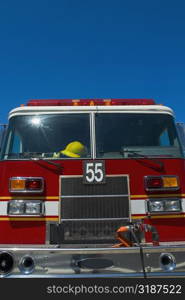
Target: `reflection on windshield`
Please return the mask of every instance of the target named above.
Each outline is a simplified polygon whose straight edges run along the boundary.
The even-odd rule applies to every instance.
[[[79,158],[90,157],[90,135],[89,114],[59,114],[57,115],[22,116],[13,117],[10,121],[6,145],[4,152],[4,158],[26,159],[31,158],[42,158],[47,157],[54,158],[58,158],[62,157],[67,158]]]
[[[166,114],[126,113],[113,113],[99,113],[95,114],[95,125],[96,141],[90,141],[90,113],[85,113],[45,114],[35,115],[17,116],[10,119],[5,145],[3,151],[3,159],[38,159],[51,158],[55,159],[64,158],[91,158],[91,152],[92,144],[96,144],[96,156],[99,158],[122,158],[167,157],[182,157],[181,151],[174,121],[172,116]]]
[[[170,115],[160,114],[150,114],[106,113],[96,114],[96,147],[97,157],[117,158],[122,157],[126,158],[133,157],[151,156],[166,157],[177,157],[181,156],[181,153],[176,130],[173,119]]]

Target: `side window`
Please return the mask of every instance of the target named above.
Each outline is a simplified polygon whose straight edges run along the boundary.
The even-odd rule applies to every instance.
[[[183,123],[177,123],[176,126],[177,124],[177,129],[179,137],[181,144],[184,154],[185,157],[185,124]]]
[[[165,129],[160,136],[160,146],[170,146],[169,135],[168,136],[168,131],[169,130]]]
[[[16,134],[15,133],[13,140],[12,147],[12,151],[10,152],[15,153],[21,153],[22,151],[22,145],[20,137]]]
[[[0,124],[0,149],[1,149],[5,136],[7,128],[7,125],[5,124]]]

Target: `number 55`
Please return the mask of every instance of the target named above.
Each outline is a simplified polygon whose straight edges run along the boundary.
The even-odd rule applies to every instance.
[[[105,183],[105,172],[104,161],[99,161],[97,162],[84,162],[84,183],[95,183],[93,184],[100,183]]]

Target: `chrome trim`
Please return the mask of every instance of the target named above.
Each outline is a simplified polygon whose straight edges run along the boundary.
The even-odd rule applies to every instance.
[[[128,218],[124,217],[126,218],[91,218],[75,219],[66,219],[62,218],[62,221],[75,221],[73,222],[80,221],[101,221],[99,222],[104,221],[109,221],[124,220],[128,220]]]
[[[95,128],[95,113],[93,112],[92,111],[90,115],[91,129],[91,151],[92,149],[91,154],[92,159],[95,159],[96,157],[96,143]]]
[[[155,176],[151,175],[146,175],[148,176],[144,176],[144,187],[147,192],[152,192],[157,191],[155,192],[162,191],[176,191],[180,189],[180,184],[179,177],[176,175],[158,175],[160,176],[154,175]],[[147,185],[146,181],[148,180],[146,179],[150,177],[155,178],[171,177],[176,177],[178,185],[178,187],[174,188],[174,187],[158,188],[148,188]]]
[[[174,256],[175,255],[173,255],[170,253],[161,253],[160,258],[159,256],[159,261],[161,268],[165,271],[173,271],[176,267],[176,260]],[[164,260],[163,262],[163,259],[167,259],[166,263]]]
[[[128,200],[129,204],[128,202],[129,208],[129,220],[131,223],[132,219],[131,204],[131,200],[130,187],[130,179],[129,175],[125,175],[127,176],[127,181],[128,195]]]
[[[19,263],[19,266],[18,266],[21,272],[22,273],[26,275],[30,274],[34,271],[35,267],[35,263],[33,257],[28,255],[26,255],[22,257]],[[24,263],[26,259],[31,259],[32,261],[32,265],[27,267],[23,265],[25,264]]]
[[[0,272],[0,278],[3,278],[9,275],[12,271],[14,267],[15,263],[15,259],[14,255],[10,252],[8,251],[13,249],[3,250],[5,249],[0,249],[0,255],[4,253],[10,255],[13,261],[13,263],[12,267],[8,272],[4,273]]]
[[[108,274],[104,273],[102,274],[94,273],[96,274],[91,273],[89,274],[83,274],[63,275],[42,275],[44,274],[40,275],[11,275],[11,278],[85,278],[83,277],[91,279],[92,278],[125,278],[123,277],[130,278],[144,278],[143,274],[141,273],[127,274],[129,273],[114,273]],[[159,273],[147,273],[147,278],[184,278],[185,276],[185,272],[177,272],[163,273],[157,272]]]
[[[111,197],[109,198],[114,197],[125,197],[129,196],[126,194],[112,195],[114,194],[110,195],[105,194],[103,195],[98,195],[94,194],[96,195],[73,195],[75,196],[71,195],[67,196],[62,196],[62,198],[94,198],[99,197],[97,198]]]
[[[18,177],[10,177],[9,180],[9,192],[13,194],[18,193],[43,193],[44,189],[44,178],[42,177],[22,177],[16,176]],[[37,180],[37,179],[41,180],[42,184],[41,189],[39,190],[25,190],[27,189],[21,190],[15,190],[17,191],[11,190],[11,188],[10,184],[11,180],[25,180],[27,179],[31,180],[29,179]]]
[[[111,277],[109,278],[118,277],[144,277],[141,264],[140,247],[116,248],[107,247],[99,248],[72,248],[58,248],[58,245],[47,247],[43,245],[39,246],[34,245],[28,246],[12,245],[6,246],[0,248],[0,252],[11,252],[15,259],[14,267],[9,277],[12,278],[27,278],[42,277],[65,278],[70,278],[81,277],[85,278],[100,277]],[[168,245],[158,246],[155,247],[142,244],[146,276],[149,277],[185,277],[185,263],[184,259],[185,251],[185,244],[172,246]],[[98,270],[92,268],[88,269],[81,268],[77,262],[83,259],[91,259],[94,258],[103,259],[112,261],[112,265]],[[24,273],[20,271],[19,262],[26,256],[34,257],[35,267],[32,274],[25,275]],[[175,258],[176,266],[173,270],[163,270],[160,265],[160,256],[166,253]]]
[[[129,178],[129,174],[106,174],[106,177],[119,177],[128,176]],[[60,177],[66,178],[71,177],[83,177],[83,175],[61,175]],[[88,160],[90,160],[89,158]],[[98,160],[97,158],[96,160]],[[101,158],[100,160],[102,160]]]
[[[174,113],[172,109],[166,106],[156,105],[112,105],[108,106],[106,105],[96,106],[98,105],[92,106],[76,106],[72,105],[74,106],[29,106],[19,107],[12,110],[9,113],[8,119],[18,115],[22,115],[49,114],[60,114],[67,113],[65,114],[72,113],[88,113],[93,112],[110,113],[114,112],[121,113],[129,113],[133,114],[136,113],[157,114],[168,114],[174,117]]]

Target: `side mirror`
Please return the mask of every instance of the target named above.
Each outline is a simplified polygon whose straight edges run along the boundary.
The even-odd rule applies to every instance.
[[[181,145],[183,149],[184,155],[185,157],[185,123],[176,123],[178,134],[180,139]]]

